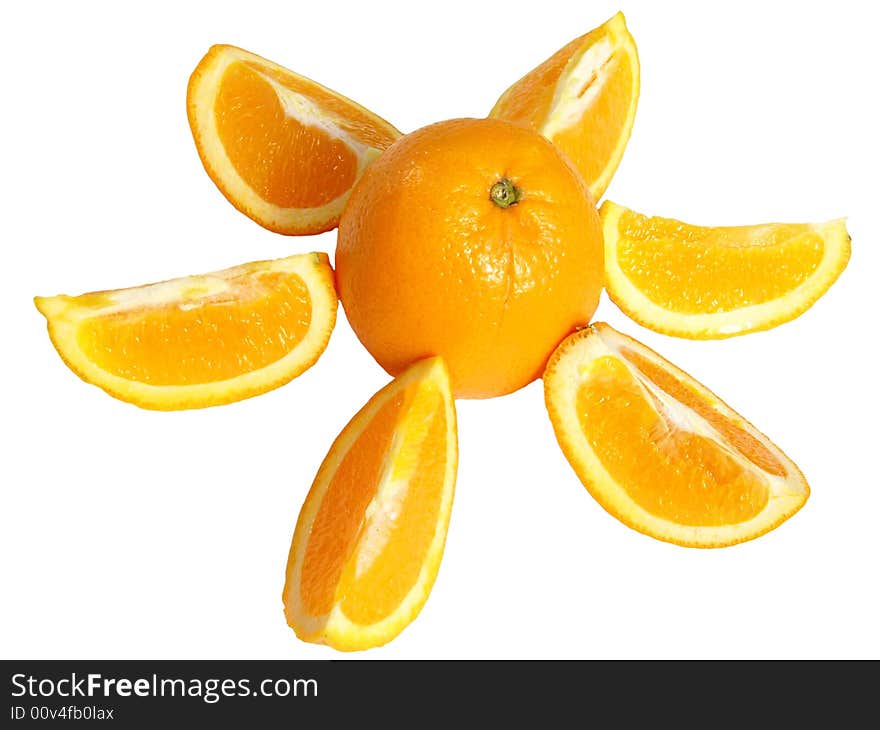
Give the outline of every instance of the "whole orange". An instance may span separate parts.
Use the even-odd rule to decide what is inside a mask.
[[[349,321],[358,338],[383,368],[394,376],[418,359],[439,354],[448,363],[455,397],[482,398],[510,393],[539,377],[555,346],[578,326],[588,323],[598,303],[603,277],[602,232],[597,210],[580,176],[555,147],[537,133],[496,119],[455,119],[427,126],[397,140],[369,167],[354,188],[340,218],[335,262],[338,292]]]

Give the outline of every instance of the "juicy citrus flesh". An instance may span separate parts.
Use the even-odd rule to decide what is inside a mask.
[[[277,232],[289,234],[317,233],[334,227],[354,182],[368,164],[401,134],[389,123],[352,101],[308,79],[263,58],[233,46],[214,45],[192,73],[187,94],[187,109],[193,136],[205,169],[221,191],[236,207],[261,225]]]
[[[450,369],[455,397],[484,398],[509,393],[540,377],[550,353],[566,334],[589,321],[597,305],[602,282],[602,241],[596,210],[581,179],[556,148],[540,135],[504,121],[488,119],[459,119],[434,124],[401,138],[373,163],[355,187],[340,222],[336,254],[337,287],[350,324],[366,349],[393,376],[416,360],[435,355],[442,356]],[[505,208],[492,201],[491,190],[505,179],[519,190],[522,198]]]
[[[335,138],[322,129],[304,123],[286,113],[273,83],[259,67],[243,62],[230,64],[222,76],[214,106],[218,135],[231,162],[244,181],[268,203],[283,208],[309,208],[324,205],[343,194],[353,184],[358,168],[358,156],[343,139]],[[303,166],[302,161],[310,157],[309,164]],[[255,149],[262,151],[259,156],[254,154]]]
[[[311,301],[306,284],[298,276],[267,272],[256,276],[241,274],[227,280],[236,299],[227,299],[228,294],[203,298],[197,308],[181,308],[180,302],[167,302],[135,310],[124,310],[109,316],[100,316],[85,320],[81,325],[77,339],[80,350],[89,354],[92,362],[105,371],[126,379],[156,385],[186,385],[219,381],[262,368],[280,359],[303,339],[311,324]],[[224,306],[233,300],[236,306]]]
[[[622,13],[618,13],[604,24],[569,43],[505,91],[491,111],[489,116],[505,119],[527,127],[544,135],[563,151],[583,176],[595,201],[601,198],[618,167],[633,127],[640,89],[640,70],[637,50]]]
[[[824,223],[775,223],[747,226],[707,227],[687,224],[674,219],[649,217],[605,200],[600,210],[605,238],[606,285],[610,298],[639,324],[669,334],[697,339],[722,338],[777,326],[802,314],[829,289],[845,268],[850,256],[850,239],[843,219]]]
[[[283,597],[287,620],[300,638],[344,650],[359,650],[381,645],[398,635],[417,615],[428,596],[440,564],[451,510],[457,460],[455,413],[447,370],[439,357],[418,362],[373,397],[342,431],[322,464],[301,511],[292,542]]]
[[[705,387],[648,348],[601,322],[568,337],[553,355],[544,377],[545,399],[557,439],[581,481],[604,508],[627,525],[654,538],[690,547],[721,547],[753,539],[773,529],[797,511],[807,500],[810,489],[796,465],[757,429]]]
[[[317,253],[252,263],[204,275],[191,276],[133,288],[91,293],[76,296],[36,297],[37,308],[47,317],[50,338],[64,361],[82,378],[120,399],[147,408],[166,410],[203,407],[240,400],[270,390],[296,377],[313,364],[326,347],[335,322],[337,305],[332,273],[327,254]]]

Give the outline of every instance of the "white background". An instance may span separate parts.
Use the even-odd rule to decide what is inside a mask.
[[[876,19],[869,3],[540,2],[521,3],[239,2],[230,3],[6,3],[0,13],[0,160],[3,350],[0,654],[6,658],[341,658],[328,648],[302,644],[285,624],[280,597],[289,542],[302,499],[334,436],[387,377],[357,342],[343,316],[318,364],[286,387],[249,401],[201,411],[162,413],[143,411],[82,382],[61,363],[31,297],[123,287],[309,250],[334,251],[335,233],[294,239],[266,232],[233,209],[203,173],[186,123],[185,92],[188,75],[213,42],[231,43],[259,53],[356,99],[407,132],[450,116],[485,116],[502,90],[539,62],[622,7],[642,57],[642,91],[634,134],[607,197],[639,210],[708,225],[849,218],[853,258],[837,284],[804,316],[771,331],[713,343],[679,340],[643,330],[604,299],[596,316],[653,347],[697,377],[770,436],[800,465],[814,490],[804,509],[776,530],[753,542],[712,552],[680,548],[637,534],[604,512],[582,487],[557,446],[544,407],[540,381],[504,399],[459,402],[460,470],[446,554],[432,594],[419,618],[392,643],[356,658],[880,658],[877,318],[879,266]]]

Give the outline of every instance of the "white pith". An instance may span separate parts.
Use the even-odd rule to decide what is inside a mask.
[[[608,80],[610,70],[609,65],[613,58],[615,50],[610,37],[606,36],[585,51],[577,61],[573,68],[563,73],[557,86],[551,106],[551,111],[542,129],[542,133],[551,139],[559,132],[578,123],[585,113],[593,104]]]
[[[596,202],[601,199],[615,172],[630,137],[634,123],[640,90],[640,64],[637,50],[627,28],[623,14],[619,12],[600,27],[605,33],[589,47],[571,57],[559,77],[547,115],[540,129],[540,133],[552,141],[561,133],[577,125],[586,117],[610,79],[614,71],[626,57],[632,67],[632,78],[629,92],[630,104],[627,114],[604,168],[595,180],[588,181],[590,192]]]

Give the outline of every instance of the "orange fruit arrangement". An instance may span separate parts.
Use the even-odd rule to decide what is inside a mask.
[[[455,398],[491,398],[517,390],[542,376],[547,410],[560,447],[589,493],[620,522],[652,538],[688,547],[721,548],[765,535],[803,507],[811,491],[801,470],[772,441],[700,382],[642,344],[602,323],[591,323],[603,286],[617,306],[642,325],[668,335],[708,340],[768,329],[793,319],[811,307],[839,277],[850,257],[850,240],[844,221],[707,227],[642,214],[601,198],[621,160],[633,126],[641,84],[636,44],[620,13],[570,43],[504,91],[486,119],[450,119],[404,135],[364,107],[267,59],[233,46],[213,46],[193,71],[187,91],[187,112],[197,152],[210,178],[235,207],[269,230],[293,236],[338,228],[334,270],[326,253],[303,254],[135,288],[35,299],[57,352],[77,375],[119,399],[146,408],[169,410],[213,406],[264,393],[299,375],[320,357],[334,328],[338,298],[358,338],[392,378],[345,426],[327,453],[301,508],[288,559],[283,601],[287,621],[301,639],[348,651],[374,647],[392,640],[420,613],[438,573],[450,519],[458,461]]]

